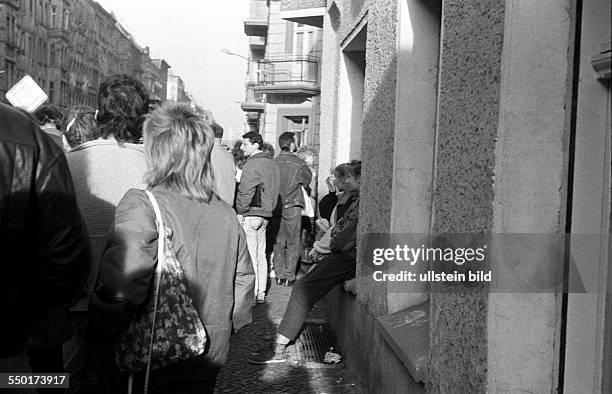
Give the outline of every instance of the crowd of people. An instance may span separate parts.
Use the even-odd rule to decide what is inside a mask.
[[[63,110],[49,105],[32,113],[0,103],[0,237],[3,243],[3,273],[0,277],[1,305],[7,317],[0,327],[0,372],[70,373],[70,392],[119,393],[130,389],[160,393],[213,392],[217,376],[228,355],[231,334],[252,322],[252,308],[265,301],[271,285],[294,286],[275,341],[252,355],[251,364],[286,362],[286,346],[297,338],[309,309],[338,283],[354,278],[361,164],[357,161],[338,165],[327,180],[329,192],[316,207],[316,151],[310,147],[297,148],[294,133],[284,132],[278,138],[279,153],[256,132],[247,132],[231,151],[222,145],[223,129],[208,111],[195,110],[183,104],[164,104],[153,108],[142,83],[124,74],[107,78],[99,88],[97,109],[80,105]],[[167,343],[178,331],[183,343]],[[200,332],[187,314],[194,311]],[[178,311],[166,299],[181,302]],[[297,275],[300,264],[304,265],[304,276]]]

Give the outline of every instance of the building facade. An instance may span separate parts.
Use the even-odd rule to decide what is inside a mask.
[[[185,89],[184,82],[181,77],[171,74],[169,74],[167,78],[167,93],[166,100],[176,103],[190,103],[190,99]]]
[[[4,100],[4,94],[25,75],[30,75],[49,96],[47,103],[65,107],[77,104],[96,105],[98,85],[107,77],[116,74],[126,74],[141,80],[145,85],[153,102],[165,101],[168,65],[163,59],[151,60],[147,48],[141,48],[114,17],[93,0],[13,0],[0,2],[0,100]]]
[[[388,284],[375,283],[370,275],[372,262],[358,252],[356,290],[350,293],[339,286],[328,296],[329,314],[347,361],[360,373],[368,392],[394,393],[405,392],[572,392],[607,393],[612,391],[612,267],[610,262],[611,188],[610,2],[570,0],[489,0],[480,2],[403,0],[299,1],[283,0],[281,7],[288,19],[323,25],[321,99],[320,168],[325,169],[354,158],[362,160],[359,236],[361,250],[370,234],[488,234],[503,240],[525,233],[524,254],[513,260],[496,249],[490,261],[496,268],[518,263],[500,279],[518,282],[539,272],[556,273],[564,284],[580,282],[583,290],[561,287],[495,292],[485,283],[466,286],[443,282]]]
[[[250,130],[261,132],[265,141],[277,145],[278,136],[284,132],[291,131],[295,133],[298,145],[311,145],[318,146],[318,137],[320,126],[320,64],[322,45],[321,28],[291,21],[282,18],[282,2],[278,0],[250,0],[250,16],[244,23],[245,34],[249,37],[249,58],[246,84],[246,99],[240,106],[245,112]]]

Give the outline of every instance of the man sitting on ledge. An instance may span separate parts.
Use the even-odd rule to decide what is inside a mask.
[[[358,220],[361,161],[352,161],[348,170],[348,174],[344,182],[345,192],[355,194],[355,199],[338,222],[332,231],[331,246],[332,253],[300,279],[296,283],[292,290],[290,298],[273,344],[262,351],[254,353],[249,363],[256,364],[281,363],[287,361],[287,353],[286,349],[289,342],[295,340],[312,306],[326,295],[332,288],[338,284],[355,277],[356,245],[356,232]]]

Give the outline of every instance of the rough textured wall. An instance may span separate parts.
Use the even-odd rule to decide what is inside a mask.
[[[333,2],[334,6],[330,7],[329,13],[335,12],[334,7],[338,12],[337,22],[333,23],[340,43],[352,32],[359,23],[367,14],[370,6],[366,2],[365,0],[355,0],[353,1],[347,1]]]
[[[395,123],[396,52],[397,6],[394,0],[380,0],[372,3],[367,16],[368,20],[366,52],[366,64],[364,98],[364,109],[361,152],[362,163],[360,215],[358,233],[390,232],[391,219],[393,159]],[[386,294],[381,286],[366,287],[360,284],[358,295],[360,301],[367,303],[371,311],[376,315],[386,313]],[[358,261],[357,270],[359,276],[360,264]]]
[[[281,11],[288,11],[299,10],[303,9],[325,7],[327,2],[324,0],[282,0]]]
[[[340,15],[337,8],[332,6],[333,11],[325,15],[323,23],[322,54],[320,81],[321,86],[320,107],[323,109],[320,116],[319,149],[319,172],[318,183],[319,197],[323,197],[327,188],[325,184],[326,170],[336,165],[337,129],[337,109],[338,74],[339,54],[339,44],[333,26],[340,24]]]
[[[505,2],[501,0],[468,1],[464,0],[446,0],[443,6],[443,37],[441,57],[436,168],[434,196],[434,233],[474,233],[491,231],[492,221],[494,151],[498,116],[500,68],[503,35]],[[474,393],[485,392],[487,379],[487,344],[486,333],[487,289],[476,287],[468,288],[451,284],[433,283],[431,287],[430,378],[428,389],[432,392],[451,393],[465,392]]]

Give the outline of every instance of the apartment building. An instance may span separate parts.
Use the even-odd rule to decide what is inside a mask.
[[[249,37],[249,58],[246,84],[246,97],[241,107],[245,112],[250,130],[255,130],[261,133],[265,141],[277,145],[278,136],[284,132],[290,131],[295,133],[298,145],[313,145],[318,147],[318,139],[320,124],[320,65],[322,46],[321,28],[301,23],[282,19],[281,0],[250,0],[250,16],[244,23],[245,34]]]
[[[158,102],[165,101],[168,65],[163,59],[150,59],[148,48],[141,48],[133,38],[118,22],[115,17],[93,0],[12,0],[0,2],[0,100],[4,100],[4,94],[26,74],[30,75],[48,95],[48,103],[65,107],[76,104],[96,105],[98,85],[107,77],[116,74],[126,74],[141,80],[145,85],[152,100]]]

